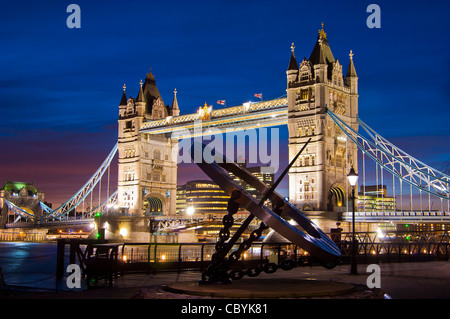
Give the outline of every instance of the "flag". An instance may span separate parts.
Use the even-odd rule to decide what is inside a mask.
[[[224,105],[225,105],[225,100],[219,100],[218,99],[217,104]]]
[[[262,101],[262,93],[258,93],[260,94],[254,94],[254,96],[261,99]]]

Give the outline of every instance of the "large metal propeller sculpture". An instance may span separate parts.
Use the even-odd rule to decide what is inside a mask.
[[[219,238],[209,267],[203,272],[201,283],[228,283],[232,280],[240,279],[245,275],[252,277],[259,275],[263,271],[271,274],[279,268],[287,270],[310,262],[304,259],[294,260],[284,260],[279,264],[267,263],[259,267],[249,268],[245,271],[241,269],[231,269],[232,263],[238,260],[243,252],[249,249],[254,241],[258,240],[261,236],[263,231],[270,227],[294,244],[308,252],[310,256],[316,258],[325,268],[333,268],[338,262],[341,254],[339,249],[331,239],[317,226],[296,208],[274,190],[309,142],[307,142],[276,181],[270,188],[254,176],[247,170],[202,143],[194,142],[191,151],[192,159],[198,158],[199,151],[203,160],[197,164],[202,170],[230,196],[228,204],[228,214],[223,217],[223,227],[219,233]],[[230,239],[230,229],[234,222],[233,216],[241,208],[246,209],[250,214]],[[241,242],[238,249],[229,254],[230,251],[256,216],[261,222],[259,228],[251,232],[249,238]],[[231,178],[229,171],[253,187],[262,194],[262,199],[258,200],[246,191]],[[273,209],[268,209],[264,204],[268,198],[273,203]],[[298,227],[291,225],[287,219],[292,219],[297,223]]]

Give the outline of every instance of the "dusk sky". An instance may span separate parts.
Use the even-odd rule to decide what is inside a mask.
[[[293,41],[298,62],[311,55],[322,21],[334,56],[347,72],[349,51],[353,49],[355,66],[359,79],[359,115],[364,122],[405,151],[439,170],[448,169],[450,161],[450,108],[449,1],[133,1],[17,1],[3,2],[0,11],[0,97],[0,188],[5,180],[33,182],[38,190],[45,192],[47,201],[58,205],[76,192],[96,170],[117,141],[118,106],[124,82],[127,87],[127,95],[137,96],[140,81],[151,68],[165,104],[171,104],[175,87],[181,114],[194,112],[206,102],[218,109],[217,100],[225,100],[228,107],[254,99],[254,93],[262,93],[265,100],[286,95],[286,74]],[[66,7],[73,2],[81,7],[81,28],[68,29]],[[381,7],[381,28],[368,29],[366,8],[373,2]],[[281,167],[287,164],[287,127],[280,127],[281,145]],[[180,167],[179,184],[200,176]]]

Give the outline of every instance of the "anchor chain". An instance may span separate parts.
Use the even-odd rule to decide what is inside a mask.
[[[255,267],[250,267],[245,270],[239,269],[230,270],[227,274],[229,278],[233,280],[237,280],[241,279],[246,275],[249,277],[255,277],[259,275],[263,272],[270,274],[276,272],[280,268],[286,271],[294,268],[298,266],[307,266],[311,265],[311,258],[304,256],[294,260],[290,259],[286,259],[282,261],[277,264],[273,263],[269,263]],[[250,248],[252,243],[257,240],[261,237],[263,231],[270,227],[261,222],[260,226],[257,230],[253,230],[248,239],[242,242],[238,249],[230,255],[230,260],[235,261],[239,259],[242,253]],[[275,204],[274,212],[280,215],[284,203],[281,201]]]
[[[240,269],[236,269],[229,271],[228,276],[233,280],[240,280],[246,275],[250,277],[255,277],[259,275],[263,272],[270,274],[274,273],[280,268],[285,271],[294,269],[295,267],[302,266],[308,266],[312,265],[311,259],[308,257],[303,257],[303,256],[297,259],[287,259],[282,261],[277,264],[273,263],[268,263],[261,266],[255,267],[250,267],[245,270]]]
[[[238,249],[234,251],[226,259],[226,256],[229,250],[226,242],[230,236],[230,229],[234,224],[234,219],[233,215],[238,211],[239,205],[236,201],[241,195],[240,191],[234,190],[228,202],[228,214],[224,216],[222,221],[223,225],[219,232],[219,239],[215,246],[216,251],[212,256],[212,263],[202,274],[202,278],[201,283],[210,282],[216,282],[229,283],[230,279],[235,280],[239,280],[245,275],[252,277],[256,277],[263,271],[268,274],[273,273],[279,268],[286,270],[290,270],[298,266],[306,266],[311,264],[309,258],[303,257],[297,260],[282,260],[279,264],[269,263],[256,267],[249,267],[246,271],[239,269],[230,270],[231,264],[240,259],[241,255],[250,248],[254,241],[258,240],[261,236],[264,230],[270,228],[261,221],[259,228],[251,232],[250,236],[239,245]],[[281,200],[277,203],[275,203],[274,212],[280,215],[284,204]]]
[[[227,209],[228,213],[223,218],[222,222],[223,226],[219,232],[219,239],[216,244],[215,247],[216,252],[212,255],[211,259],[212,263],[208,266],[207,270],[202,273],[202,282],[214,281],[225,282],[229,282],[226,272],[227,272],[226,264],[224,262],[227,253],[226,246],[226,242],[230,236],[230,229],[234,224],[234,219],[233,215],[237,212],[239,208],[239,204],[235,200],[239,198],[241,195],[240,191],[234,190],[231,195],[230,200],[229,198]]]

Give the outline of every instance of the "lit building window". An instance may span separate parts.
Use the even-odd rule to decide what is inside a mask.
[[[309,90],[307,89],[303,90],[301,90],[301,99],[303,100],[307,100],[309,97]]]

